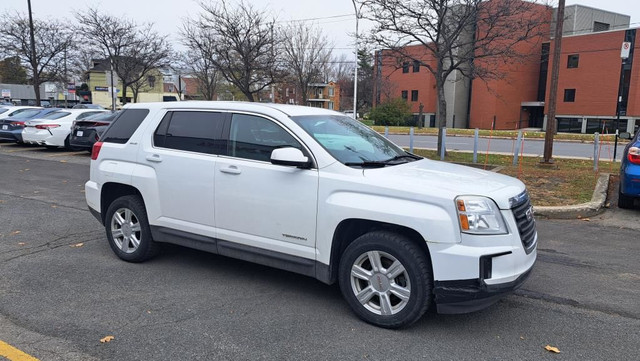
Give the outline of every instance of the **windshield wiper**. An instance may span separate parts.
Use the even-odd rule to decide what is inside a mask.
[[[388,165],[385,161],[364,161],[360,162],[349,162],[343,163],[347,166],[360,166],[364,168],[380,168],[384,167]]]
[[[406,159],[410,159],[410,161],[414,161],[417,160],[422,159],[422,157],[415,155],[414,155],[410,153],[406,153],[408,154],[398,155],[393,157],[389,159],[380,162],[387,163],[388,165],[388,163],[400,160]]]

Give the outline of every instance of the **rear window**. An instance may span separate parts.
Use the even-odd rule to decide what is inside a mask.
[[[46,119],[51,120],[58,119],[70,114],[69,112],[59,111],[54,111],[56,112],[52,112],[42,117],[41,119]]]
[[[106,130],[102,140],[104,142],[123,144],[127,142],[148,114],[150,110],[146,109],[127,109],[122,111],[118,117],[111,123],[110,127]]]
[[[7,108],[0,108],[0,114],[7,112],[9,109]]]
[[[26,119],[34,116],[43,111],[41,110],[43,109],[32,109],[26,108],[28,109],[20,109],[10,114],[10,117],[14,119]]]

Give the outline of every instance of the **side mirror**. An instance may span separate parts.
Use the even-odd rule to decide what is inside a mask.
[[[619,134],[619,138],[622,139],[631,139],[632,137],[631,133],[627,132],[622,132]]]
[[[293,166],[300,168],[311,168],[311,163],[308,157],[304,156],[301,150],[291,147],[286,147],[284,148],[273,149],[270,160],[272,164],[278,165]]]

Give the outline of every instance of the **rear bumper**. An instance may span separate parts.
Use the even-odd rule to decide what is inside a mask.
[[[482,279],[478,279],[447,281],[435,281],[434,286],[435,301],[438,313],[451,314],[457,314],[477,311],[485,308],[491,305],[507,294],[512,292],[519,288],[527,279],[530,275],[533,267],[531,267],[514,280],[506,283],[488,285]]]
[[[22,136],[22,130],[18,131],[19,130],[5,131],[7,130],[3,131],[0,131],[0,140],[14,141],[21,142],[23,141]]]
[[[640,196],[640,165],[631,164],[627,164],[621,172],[620,177],[620,192],[628,196],[636,197]]]

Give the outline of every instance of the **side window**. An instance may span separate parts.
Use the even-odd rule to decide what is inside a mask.
[[[292,136],[280,126],[269,120],[261,117],[249,115],[234,114],[232,118],[229,139],[229,155],[235,157],[263,161],[269,162],[273,150],[277,148],[288,147],[292,147],[303,150],[301,144]]]
[[[176,111],[167,113],[154,133],[154,144],[159,147],[211,154],[221,154],[225,152],[226,148],[226,142],[222,138],[222,134],[226,113],[209,112],[199,111]]]
[[[123,144],[127,142],[139,126],[149,113],[149,109],[126,109],[121,112],[120,115],[115,118],[110,127],[106,130],[102,140],[103,142],[107,142]]]

